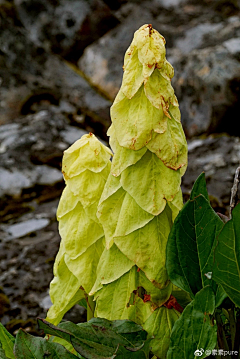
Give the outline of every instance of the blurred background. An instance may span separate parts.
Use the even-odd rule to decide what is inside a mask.
[[[180,104],[183,125],[189,144],[189,166],[183,180],[182,189],[186,200],[194,181],[201,172],[205,171],[212,204],[217,211],[227,214],[233,178],[240,159],[240,117],[240,1],[208,0],[128,0],[0,0],[0,219],[0,320],[13,333],[21,326],[33,333],[36,329],[35,324],[37,315],[44,318],[50,305],[48,289],[52,276],[52,268],[60,240],[55,219],[58,202],[64,185],[61,172],[61,162],[63,151],[89,130],[108,144],[106,133],[110,123],[109,109],[121,83],[124,54],[132,39],[134,31],[146,23],[151,23],[166,39],[167,57],[176,70],[172,83]],[[79,322],[86,318],[82,307],[76,306],[64,318]]]

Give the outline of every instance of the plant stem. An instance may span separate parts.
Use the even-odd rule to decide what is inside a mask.
[[[87,321],[88,321],[94,317],[95,304],[94,297],[95,296],[88,296],[87,299]]]
[[[237,316],[236,326],[236,330],[235,337],[234,346],[233,350],[236,351],[238,351],[239,353],[240,347],[240,315]]]
[[[235,317],[234,308],[232,308],[228,310],[229,315],[230,331],[231,335],[232,351],[234,348],[235,339],[236,331],[236,326]]]
[[[216,315],[217,327],[217,335],[218,345],[219,349],[223,349],[224,350],[229,351],[229,347],[226,338],[225,333],[223,328],[222,321],[220,314],[217,312],[216,311]],[[231,359],[231,356],[228,355],[224,357],[227,359]]]
[[[236,205],[237,199],[237,195],[239,180],[240,167],[238,167],[235,172],[235,176],[233,186],[231,192],[230,206],[229,213],[229,217],[231,220],[232,215],[232,211]]]

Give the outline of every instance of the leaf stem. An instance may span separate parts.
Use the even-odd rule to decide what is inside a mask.
[[[88,321],[94,317],[95,304],[96,304],[94,300],[93,301],[94,297],[95,296],[88,296],[87,299],[87,321]]]

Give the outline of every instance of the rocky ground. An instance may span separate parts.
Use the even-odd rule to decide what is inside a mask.
[[[193,182],[201,172],[205,170],[208,188],[213,206],[217,211],[227,214],[234,173],[240,161],[240,148],[238,118],[240,107],[240,1],[204,0],[200,1],[176,0],[129,1],[125,0],[18,0],[6,1],[0,0],[0,224],[0,320],[13,333],[21,326],[32,332],[36,331],[35,320],[37,316],[44,317],[50,305],[48,289],[52,276],[52,267],[60,240],[55,216],[60,194],[64,186],[61,171],[61,160],[63,151],[83,134],[91,131],[104,141],[108,141],[106,131],[110,123],[109,109],[121,83],[123,59],[124,54],[131,41],[134,31],[143,24],[150,23],[167,39],[167,58],[176,68],[173,83],[180,105],[182,121],[189,145],[189,165],[182,184],[184,199],[188,198]],[[66,317],[76,322],[84,320],[85,313],[82,307],[76,306]]]

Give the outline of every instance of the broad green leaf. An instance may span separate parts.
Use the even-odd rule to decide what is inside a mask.
[[[147,148],[152,152],[156,154],[165,165],[166,166],[175,170],[181,168],[187,164],[187,144],[184,132],[183,131],[181,123],[176,121],[171,118],[167,122],[167,129],[164,133],[160,134],[154,134],[151,141],[147,144]]]
[[[168,274],[173,284],[190,293],[192,297],[204,286],[212,282],[204,275],[212,271],[213,263],[213,258],[212,249],[215,244],[216,238],[222,228],[223,224],[218,216],[211,207],[208,201],[201,194],[193,200],[188,201],[179,214],[174,223],[169,237],[166,251],[167,257],[166,263]]]
[[[97,269],[96,274],[97,272],[97,278],[95,283],[89,294],[92,295],[103,287],[104,284],[108,284],[116,280],[126,273],[130,271],[130,270],[135,264],[126,257],[118,248],[114,243],[110,249],[105,248],[100,258]]]
[[[168,80],[162,76],[160,71],[156,68],[153,72],[151,76],[146,82],[144,86],[145,93],[147,97],[152,104],[154,106],[159,109],[161,109],[165,104],[165,103],[169,104],[170,103],[170,99],[174,96],[174,90],[171,84],[170,80]]]
[[[1,359],[9,358],[10,359],[15,359],[15,357],[13,351],[13,350],[15,339],[6,329],[0,322],[0,355]]]
[[[169,347],[170,341],[171,332],[175,322],[176,322],[180,315],[181,314],[174,309],[169,309],[163,306],[154,311],[142,327],[148,332],[148,337],[154,337],[150,344],[152,352],[156,355],[161,359],[166,359],[167,352]],[[179,357],[176,355],[175,359]],[[190,357],[190,355],[188,359],[192,357]]]
[[[147,151],[145,155],[134,165],[127,168],[122,172],[120,180],[123,188],[131,195],[142,209],[156,216],[162,212],[166,205],[166,201],[172,201],[175,196],[178,192],[180,188],[181,177],[179,170],[177,171],[171,169],[165,166],[161,160],[154,154],[149,151]],[[141,185],[138,186],[136,191],[136,184],[139,183],[139,179],[141,179]]]
[[[153,215],[143,210],[130,195],[126,193],[119,213],[118,220],[115,232],[113,237],[123,236],[127,235],[143,227],[149,223],[154,217]]]
[[[134,35],[133,44],[137,47],[138,51],[138,55],[140,62],[150,68],[156,65],[160,69],[164,64],[165,56],[166,52],[165,47],[165,40],[163,36],[159,34],[160,33],[151,27],[153,26],[145,24],[136,31]]]
[[[111,320],[122,319],[128,319],[127,311],[129,304],[132,292],[137,289],[138,277],[136,266],[134,266],[126,273],[114,282],[104,285],[102,289],[95,294],[96,304],[95,312],[95,316]]]
[[[213,279],[222,286],[224,290],[232,301],[238,306],[240,306],[240,205],[238,204],[232,212],[232,219],[225,224],[217,239],[217,243],[214,254]]]
[[[136,324],[128,321],[123,321],[109,322],[107,319],[95,318],[86,323],[75,324],[70,322],[63,322],[57,328],[43,320],[38,320],[39,327],[45,331],[45,333],[59,337],[72,343],[75,350],[83,356],[90,359],[106,358],[110,359],[115,357],[122,358],[123,352],[126,356],[126,358],[136,358],[136,356],[131,356],[131,353],[139,351],[139,358],[148,358],[147,345],[144,351],[140,350],[145,346],[147,333],[142,328]]]
[[[195,200],[193,199],[201,194],[204,196],[207,201],[209,201],[208,191],[207,190],[205,177],[205,173],[203,171],[198,177],[193,186],[190,197],[191,200]]]
[[[167,121],[164,117],[162,109],[158,109],[152,105],[150,101],[147,98],[144,91],[144,86],[142,85],[138,91],[130,101],[127,97],[116,103],[114,102],[111,108],[111,117],[116,132],[116,136],[120,146],[135,150],[139,150],[145,146],[151,139],[153,130],[157,132],[162,133],[166,131]]]
[[[80,289],[80,282],[71,272],[66,265],[63,254],[61,259],[56,263],[55,261],[55,265],[57,268],[57,272],[53,273],[56,275],[50,284],[50,294],[51,300],[53,304],[49,310],[47,314],[47,320],[54,324],[58,324],[61,320],[65,313],[73,306],[78,303],[81,299],[85,297],[84,291]]]
[[[112,163],[111,172],[113,176],[119,176],[122,172],[123,170],[139,161],[146,152],[148,148],[144,147],[140,150],[134,151],[120,146],[116,137],[116,136],[113,124],[112,127],[111,136],[110,140],[114,142],[115,152]]]
[[[121,90],[126,97],[130,99],[132,98],[141,86],[144,80],[143,73],[143,66],[139,60],[138,57],[138,52],[136,47],[134,46],[130,46],[125,55],[124,68],[123,80],[122,83]]]
[[[95,282],[97,275],[97,267],[105,246],[105,238],[103,237],[96,242],[89,246],[85,252],[79,256],[73,259],[65,253],[65,262],[67,266],[70,271],[79,281],[81,285],[88,294],[93,286]]]
[[[167,357],[167,359],[187,359],[192,358],[197,359],[198,355],[194,354],[196,350],[200,350],[202,348],[205,350],[211,350],[215,348],[217,340],[217,325],[212,322],[210,315],[212,315],[215,309],[215,296],[211,286],[206,286],[201,291],[196,294],[195,298],[191,303],[187,305],[178,321],[174,325],[171,336],[171,341]],[[204,354],[200,357],[204,358],[208,355]]]
[[[80,202],[79,201],[77,205],[73,210],[69,212],[60,219],[59,224],[59,232],[64,243],[65,250],[68,255],[73,259],[77,257],[86,251],[88,247],[94,243],[105,234],[103,232],[102,226],[89,218]]]
[[[216,293],[216,308],[220,306],[224,300],[228,297],[226,293],[222,287],[221,285],[218,285]]]
[[[95,173],[89,170],[86,170],[80,174],[69,179],[68,179],[67,183],[69,187],[72,192],[81,202],[84,207],[95,203],[97,199],[99,200],[102,194],[103,189],[107,180],[110,171],[111,165],[109,161],[104,169],[100,173]]]
[[[78,354],[74,348],[73,348],[72,344],[61,338],[54,336],[50,336],[48,340],[50,342],[58,343],[59,344],[65,347],[69,352],[73,354],[77,357],[82,358],[79,353]]]
[[[90,133],[91,134],[83,135],[81,139],[77,141],[64,152],[62,168],[65,178],[68,182],[68,179],[76,176],[85,171],[86,169],[93,172],[101,172],[108,164],[112,153],[109,148],[103,145],[94,135]]]
[[[143,227],[133,232],[128,235],[114,238],[115,243],[121,251],[124,254],[140,268],[146,275],[148,279],[160,288],[164,288],[168,283],[168,277],[165,265],[166,257],[166,253],[165,255],[167,241],[171,226],[171,211],[167,206],[166,209],[159,215],[155,217],[147,224]]]
[[[34,337],[20,329],[17,334],[14,349],[15,356],[19,359],[42,359],[46,357],[49,357],[53,359],[75,359],[78,358],[67,350],[61,345],[57,343],[46,341],[48,340],[38,337]]]
[[[173,284],[173,289],[171,294],[176,298],[177,302],[181,307],[185,308],[192,300],[192,299],[189,293],[181,289],[174,285]]]

